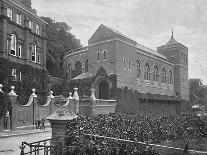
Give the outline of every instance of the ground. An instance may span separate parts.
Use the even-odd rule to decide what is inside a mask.
[[[0,155],[18,155],[20,154],[20,150],[19,146],[22,144],[20,143],[24,141],[29,142],[31,142],[47,139],[51,138],[51,132],[47,132],[43,133],[39,133],[26,135],[20,136],[14,136],[6,138],[0,138]]]

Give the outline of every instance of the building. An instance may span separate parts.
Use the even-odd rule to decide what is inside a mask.
[[[120,91],[117,90],[126,88],[132,92],[135,91],[142,96],[139,100],[139,102],[143,102],[148,98],[153,104],[155,100],[162,101],[180,101],[182,100],[189,101],[188,78],[188,48],[174,39],[173,32],[169,41],[164,45],[157,48],[157,51],[150,49],[139,44],[135,41],[126,36],[120,32],[101,24],[88,41],[88,46],[68,52],[68,53],[64,58],[64,67],[67,72],[67,80],[70,86],[75,86],[79,87],[79,95],[87,96],[89,89],[94,88],[96,92],[96,97],[100,99],[115,99],[119,100],[121,99],[116,97],[119,96]],[[88,89],[83,89],[86,85]],[[144,95],[144,100],[141,99]]]
[[[16,86],[19,92],[23,91],[28,94],[31,92],[31,88],[34,87],[42,94],[46,87],[47,72],[46,74],[46,33],[45,29],[47,23],[37,16],[36,12],[31,6],[31,0],[0,0],[0,56],[0,73],[1,71],[0,83],[5,86],[12,85]]]

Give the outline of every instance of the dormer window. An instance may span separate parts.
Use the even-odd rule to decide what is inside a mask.
[[[7,17],[9,17],[11,21],[13,18],[12,15],[13,17],[12,10],[11,8],[7,8]]]
[[[16,14],[16,23],[20,25],[21,25],[21,14]]]

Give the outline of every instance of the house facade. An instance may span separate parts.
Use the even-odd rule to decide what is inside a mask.
[[[151,49],[143,46],[118,31],[101,24],[88,41],[88,46],[68,52],[68,53],[64,58],[64,68],[67,73],[67,80],[70,85],[76,85],[81,82],[84,83],[89,82],[88,88],[94,88],[96,92],[96,97],[100,99],[106,99],[117,98],[118,93],[117,89],[122,89],[126,88],[141,94],[152,94],[152,96],[166,96],[172,98],[188,101],[189,100],[188,77],[188,48],[175,40],[173,34],[167,43],[157,48],[157,52]]]
[[[26,91],[31,90],[32,87],[36,88],[41,94],[45,90],[46,86],[46,81],[47,77],[46,72],[46,33],[45,29],[47,23],[37,16],[36,12],[31,6],[31,0],[0,0],[0,56],[0,70],[1,72],[0,83],[4,85],[4,86],[13,84],[17,89],[21,89]]]

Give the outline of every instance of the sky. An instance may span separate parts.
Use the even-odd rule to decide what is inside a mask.
[[[32,0],[32,7],[37,10],[38,15],[52,18],[53,19],[58,22],[65,22],[72,27],[71,32],[73,34],[80,40],[82,45],[87,46],[87,41],[99,26],[102,24],[120,31],[121,32],[138,43],[155,50],[159,46],[163,45],[170,39],[172,28],[174,33],[174,39],[188,47],[189,57],[189,78],[198,78],[202,80],[203,84],[207,84],[207,0]]]

